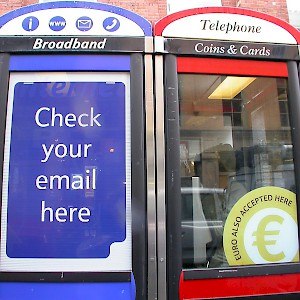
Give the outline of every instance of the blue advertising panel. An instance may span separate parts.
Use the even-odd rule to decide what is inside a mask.
[[[84,73],[61,72],[55,73],[19,73],[11,73],[8,104],[3,183],[2,212],[2,226],[1,271],[131,271],[130,183],[130,144],[129,77],[129,73]]]

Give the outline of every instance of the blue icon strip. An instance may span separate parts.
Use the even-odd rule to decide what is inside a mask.
[[[19,55],[17,56],[11,56],[10,61],[9,70],[12,71],[82,71],[130,71],[130,55],[54,55]]]
[[[10,12],[0,17],[0,28],[10,21],[18,17],[26,14],[33,13],[38,11],[54,9],[59,8],[81,8],[99,10],[113,13],[124,17],[136,23],[143,31],[145,36],[152,36],[152,27],[150,22],[141,16],[130,11],[119,7],[100,3],[90,2],[84,2],[82,1],[78,2],[64,1],[58,2],[52,2],[37,4],[32,5],[20,8]],[[28,29],[30,25],[28,22]]]

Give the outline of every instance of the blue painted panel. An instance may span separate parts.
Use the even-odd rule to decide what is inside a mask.
[[[125,86],[123,82],[75,82],[19,82],[15,85],[11,132],[9,175],[8,189],[7,236],[7,255],[12,258],[108,258],[111,244],[124,241],[126,234],[126,204],[125,131]],[[49,150],[46,158],[46,149]],[[93,232],[93,237],[88,233]]]
[[[10,61],[9,70],[12,71],[130,71],[130,55],[20,55],[18,56],[11,56]]]
[[[0,282],[0,299],[3,300],[54,300],[80,300],[84,299],[93,300],[97,299],[110,300],[131,300],[135,299],[132,287],[132,283],[128,282],[100,283],[40,283],[22,282],[24,283],[16,282]]]

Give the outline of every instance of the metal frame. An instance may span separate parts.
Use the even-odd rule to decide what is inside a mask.
[[[0,103],[1,107],[0,114],[0,137],[4,137],[5,135],[6,112],[7,108],[7,95],[9,79],[9,60],[10,58],[9,54],[1,54],[0,57],[0,71],[1,75],[0,86]],[[4,149],[4,138],[0,138],[0,164],[1,170],[3,169]],[[2,181],[3,179],[1,175],[0,179],[0,183],[2,187]]]
[[[156,121],[156,148],[157,180],[157,251],[158,269],[157,267],[158,288],[157,299],[161,300],[170,299],[174,300],[179,299],[179,283],[181,268],[181,235],[177,233],[181,232],[180,181],[179,149],[178,94],[176,63],[176,56],[167,54],[166,56],[158,55],[155,58],[155,69]]]
[[[292,274],[297,273],[300,265],[300,263],[294,263],[290,264],[286,263],[280,263],[282,264],[258,266],[257,265],[251,266],[242,266],[228,269],[216,268],[218,269],[185,270],[183,276],[184,280],[190,280],[210,278],[227,278],[234,277],[257,276],[269,274],[283,274],[281,273]],[[288,90],[289,108],[291,124],[291,132],[292,136],[294,157],[296,182],[299,182],[300,176],[300,142],[298,133],[300,130],[300,118],[298,117],[300,114],[300,92],[299,81],[298,66],[296,61],[276,62],[275,60],[274,64],[286,64],[287,68]],[[209,66],[209,68],[218,70],[216,73],[220,74],[220,65],[216,66]],[[262,70],[267,73],[262,76],[271,76],[273,70]],[[300,196],[300,185],[296,185],[296,194]],[[192,72],[198,74],[211,73],[205,68],[206,72],[194,71]],[[298,220],[300,220],[300,205],[297,205]],[[240,73],[245,75],[245,64]],[[201,57],[190,56],[191,59],[201,59]],[[251,72],[255,73],[259,72],[259,76],[261,71],[258,71],[254,68]],[[258,64],[263,64],[267,61],[257,61]],[[276,70],[275,75],[279,77],[284,75],[277,75],[278,70]],[[300,226],[298,226],[299,235],[300,237]],[[227,74],[225,69],[223,74]],[[230,69],[229,74],[233,73]],[[250,60],[244,60],[245,63]],[[234,57],[232,60],[237,61]],[[228,67],[224,64],[224,68]],[[273,63],[269,61],[266,63]],[[228,61],[228,59],[223,59]]]
[[[132,54],[131,57],[130,83],[131,103],[131,132],[132,178],[132,249],[132,267],[137,289],[136,299],[146,299],[146,292],[144,286],[146,286],[146,267],[144,263],[146,259],[146,186],[145,161],[145,139],[141,132],[145,132],[144,104],[144,100],[143,63],[143,58],[142,54]]]
[[[159,55],[155,57],[155,89],[156,103],[155,107],[156,111],[156,156],[157,176],[156,180],[157,186],[157,254],[157,275],[158,285],[157,298],[153,298],[151,299],[167,300],[167,288],[166,283],[167,279],[166,254],[166,249],[167,245],[166,240],[166,198],[165,157],[165,113],[164,96],[163,77],[164,73],[163,62],[163,55]]]
[[[298,65],[296,61],[287,61],[288,73],[288,102],[290,115],[291,131],[292,138],[293,144],[293,154],[295,169],[295,177],[296,187],[296,193],[298,201],[297,209],[298,225],[298,237],[300,237],[300,228],[299,224],[300,220],[300,203],[299,199],[300,193],[300,141],[299,137],[300,127],[300,93],[299,80]],[[300,240],[299,245],[300,247]]]
[[[166,192],[165,196],[166,202],[165,230],[167,266],[167,280],[166,291],[167,299],[178,299],[178,284],[176,284],[182,269],[181,262],[176,261],[181,255],[180,226],[180,190],[176,189],[180,186],[178,169],[179,155],[178,151],[179,147],[179,122],[178,118],[179,114],[178,110],[177,81],[176,56],[169,54],[159,55],[155,60],[164,59],[164,93],[156,100],[162,102],[160,98],[165,98],[165,119],[164,124],[160,121],[165,127],[162,134],[165,133],[165,147],[164,154],[166,158],[166,165],[164,165],[164,169],[166,176],[164,186]],[[300,263],[285,263],[269,266],[256,266],[227,269],[189,270],[183,271],[181,280],[211,279],[256,276],[271,274],[275,275],[284,273],[289,274],[293,274],[298,273]],[[300,96],[299,79],[297,65],[295,61],[287,61],[288,81],[291,123],[294,147],[295,165],[299,166],[300,160],[300,142],[297,135],[300,129],[300,120],[298,116],[300,115]],[[299,167],[295,170],[296,182],[299,182],[300,171]],[[162,114],[161,107],[157,106],[157,113]],[[157,159],[159,171],[163,170],[158,159]],[[300,186],[297,186],[297,195],[300,195]],[[299,217],[300,206],[298,206],[298,215]],[[156,78],[158,81],[162,78]],[[160,244],[157,248],[160,249]]]
[[[177,68],[176,55],[167,54],[165,55],[164,68],[165,72],[164,77],[165,105],[165,140],[166,174],[166,209],[167,213],[166,218],[166,240],[167,244],[166,248],[167,258],[167,299],[179,299],[179,284],[182,267],[181,238],[181,200],[180,163],[180,157],[179,146],[180,142],[179,127],[179,116],[178,89]]]
[[[157,239],[156,228],[157,224],[156,217],[156,184],[155,161],[155,139],[154,134],[155,118],[154,114],[153,73],[152,74],[153,64],[152,55],[146,54],[144,59],[145,63],[145,85],[145,105],[146,115],[145,119],[146,123],[146,150],[147,158],[146,156],[147,166],[146,170],[147,174],[147,214],[148,252],[148,268],[147,272],[148,280],[148,284],[147,288],[148,294],[148,299],[157,299],[157,281],[152,279],[157,277]]]
[[[136,295],[137,299],[146,299],[147,292],[144,287],[147,286],[146,267],[145,263],[147,250],[146,207],[147,200],[146,196],[145,149],[145,135],[140,133],[145,131],[145,110],[144,93],[145,89],[144,82],[144,54],[140,53],[134,53],[129,56],[130,65],[127,72],[130,72],[131,137],[132,159],[132,206],[133,210],[132,215],[132,264],[133,274],[136,285]],[[129,272],[105,272],[101,273],[89,272],[52,272],[0,272],[0,281],[37,282],[89,282],[129,282],[133,280]],[[1,73],[0,90],[1,115],[0,122],[0,148],[1,165],[3,164],[4,142],[6,116],[7,96],[10,67],[10,53],[0,54],[0,69]],[[147,87],[152,84],[152,76],[148,82]],[[39,71],[40,66],[35,64],[35,68]],[[0,180],[2,183],[2,175]]]

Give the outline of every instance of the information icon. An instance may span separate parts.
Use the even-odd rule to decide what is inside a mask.
[[[29,31],[33,31],[37,29],[39,25],[39,21],[36,17],[32,16],[28,16],[30,17],[25,18],[22,23],[22,26],[24,30]]]

